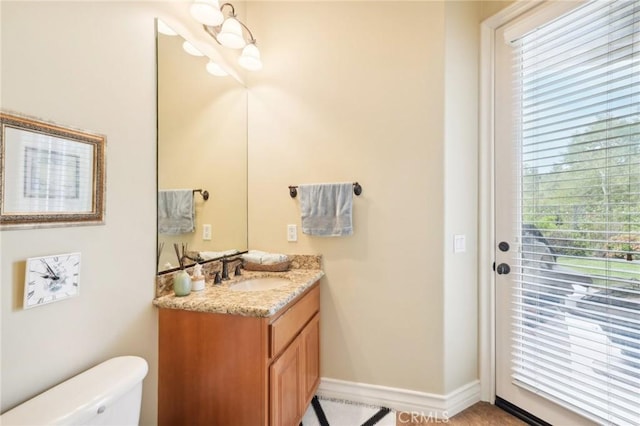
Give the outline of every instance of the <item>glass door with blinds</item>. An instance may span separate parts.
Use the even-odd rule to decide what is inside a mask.
[[[572,5],[571,9],[554,14],[544,4],[516,23],[496,31],[495,161],[496,239],[496,395],[552,424],[590,424],[640,425],[640,0],[614,1],[595,0]]]

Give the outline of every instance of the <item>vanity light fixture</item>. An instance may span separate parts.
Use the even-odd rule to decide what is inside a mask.
[[[214,62],[210,60],[207,64],[206,67],[207,72],[208,72],[212,75],[220,77],[224,77],[228,75],[228,74],[221,66]]]
[[[163,21],[161,19],[157,19],[157,29],[159,33],[169,36],[176,36],[178,32],[176,32]]]
[[[182,46],[185,52],[186,52],[191,55],[199,57],[204,56],[204,54],[197,49],[193,44],[188,41],[185,40]]]
[[[222,46],[233,49],[240,49],[247,45],[243,35],[241,23],[236,18],[235,14],[231,13],[222,25],[219,33],[217,34],[216,39]]]
[[[204,25],[216,26],[222,24],[224,17],[218,2],[218,0],[194,0],[190,8],[191,15],[199,22]]]
[[[226,8],[230,9],[227,18],[212,24],[213,20],[206,21],[198,17],[193,9],[205,8],[204,3],[208,5],[207,7],[212,7],[218,4],[217,0],[194,0],[191,6],[192,15],[202,24],[206,32],[218,43],[222,46],[233,49],[243,49],[241,55],[238,60],[239,65],[244,68],[251,71],[255,71],[262,68],[262,63],[260,53],[256,45],[256,40],[248,27],[237,18],[234,7],[231,3],[224,3],[218,9],[220,16],[224,16],[223,11]]]
[[[225,77],[229,75],[227,71],[219,65],[209,58],[206,69],[209,74],[219,77]],[[169,36],[176,36],[179,34],[160,19],[157,19],[157,29],[158,33]],[[185,39],[182,45],[183,49],[186,53],[198,57],[206,56],[190,42]]]
[[[262,64],[259,51],[255,44],[255,39],[246,45],[243,50],[241,55],[238,59],[239,65],[246,69],[250,71],[256,71],[262,69]]]

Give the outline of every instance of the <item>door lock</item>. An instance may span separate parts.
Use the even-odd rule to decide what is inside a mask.
[[[496,271],[499,275],[505,274],[509,274],[510,272],[510,267],[509,265],[505,263],[502,263],[497,266]]]

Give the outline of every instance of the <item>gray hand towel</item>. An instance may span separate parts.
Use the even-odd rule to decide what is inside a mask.
[[[352,215],[353,183],[339,183],[337,184],[311,184],[299,185],[302,230],[304,234],[319,236],[348,236],[353,234]]]
[[[182,190],[160,190],[158,193],[158,233],[174,235],[194,232],[195,228],[194,220],[195,218],[193,191],[190,189]]]
[[[271,265],[284,262],[288,260],[288,256],[286,254],[272,253],[256,250],[250,250],[241,257],[246,261],[251,263],[267,265]]]

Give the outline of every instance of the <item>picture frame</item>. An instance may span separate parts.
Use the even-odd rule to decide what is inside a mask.
[[[106,136],[95,133],[62,126],[37,119],[7,112],[0,112],[0,230],[67,226],[104,224],[106,183],[105,151]]]

